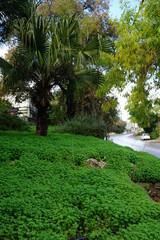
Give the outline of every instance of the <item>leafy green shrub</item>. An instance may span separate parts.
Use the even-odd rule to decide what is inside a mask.
[[[88,136],[92,135],[90,136],[102,137],[100,138],[104,137],[106,130],[106,126],[103,120],[101,119],[100,118],[98,123],[97,119],[93,116],[85,115],[81,114],[81,115],[76,116],[72,119],[71,120],[67,120],[64,124],[58,126],[58,128],[56,128],[56,132],[67,133],[78,134]]]
[[[151,139],[155,139],[159,137],[159,134],[157,130],[153,131],[150,133],[150,135]]]
[[[0,130],[13,130],[24,131],[28,131],[30,127],[29,123],[25,121],[20,119],[19,117],[15,116],[9,116],[5,115],[5,116],[0,115]]]
[[[126,122],[122,121],[123,120],[118,120],[115,124],[112,131],[118,133],[123,133],[125,130],[126,126]]]
[[[53,102],[53,105],[52,103],[51,108],[49,112],[49,116],[50,124],[53,125],[62,123],[66,117],[66,110],[64,104],[62,105],[60,105],[55,102]]]
[[[13,107],[11,105],[9,102],[5,101],[0,98],[0,130],[11,130],[28,131],[29,129],[29,123],[26,122],[20,119],[19,117],[15,116],[8,116],[8,110]]]
[[[7,114],[7,111],[12,108],[12,106],[8,101],[4,100],[1,98],[0,99],[0,114],[4,114],[3,113]]]

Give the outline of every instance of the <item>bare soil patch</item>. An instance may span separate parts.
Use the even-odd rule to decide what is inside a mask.
[[[138,182],[136,183],[139,187],[140,186],[146,189],[147,192],[151,200],[152,199],[154,201],[159,202],[160,204],[160,182],[155,183],[145,182]]]

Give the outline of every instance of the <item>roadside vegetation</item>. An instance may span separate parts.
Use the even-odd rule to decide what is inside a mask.
[[[130,120],[135,123],[147,133],[151,134],[151,138],[156,138],[159,134],[159,109],[160,103],[158,95],[155,97],[156,90],[159,89],[159,60],[160,52],[158,35],[160,23],[158,16],[158,11],[160,7],[158,0],[150,0],[142,1],[133,6],[126,0],[121,1],[122,14],[120,20],[110,18],[109,13],[109,1],[90,0],[80,1],[75,0],[61,1],[38,1],[30,0],[21,2],[20,0],[11,0],[10,7],[7,7],[7,3],[3,0],[0,6],[0,20],[1,24],[0,39],[0,43],[8,43],[12,38],[16,43],[16,47],[12,46],[5,59],[0,58],[0,67],[3,81],[0,81],[0,94],[3,96],[9,94],[14,95],[17,101],[21,101],[25,99],[29,96],[37,110],[36,134],[46,136],[48,127],[48,112],[51,112],[50,117],[51,124],[57,124],[67,119],[71,120],[83,113],[95,118],[98,125],[102,118],[106,125],[107,131],[113,132],[113,125],[116,126],[119,121],[118,110],[118,101],[114,93],[114,89],[123,90],[127,83],[131,83],[132,87],[131,94],[127,93],[128,103],[126,107],[130,115]]]
[[[130,120],[135,123],[154,139],[158,137],[160,129],[160,98],[151,95],[153,89],[154,94],[159,87],[160,52],[159,37],[160,24],[158,12],[160,6],[157,0],[145,0],[133,9],[126,0],[121,1],[122,15],[120,19],[110,19],[109,12],[109,1],[95,0],[51,0],[47,1],[25,0],[13,0],[7,1],[1,0],[0,5],[0,43],[11,43],[11,47],[4,59],[0,56],[0,187],[1,191],[0,212],[0,240],[21,240],[25,239],[42,240],[71,240],[85,235],[91,240],[160,240],[160,159],[147,153],[137,152],[128,147],[119,146],[111,142],[101,140],[111,132],[123,133],[127,124],[119,118],[118,99],[115,95],[115,90],[122,91],[128,83],[132,85],[131,95],[127,93],[128,103],[126,107],[130,115]],[[8,110],[12,108],[11,104],[4,100],[10,95],[15,97],[16,102],[20,102],[30,98],[32,103],[37,108],[36,126],[31,126],[16,116],[8,116]],[[90,158],[106,162],[105,168],[89,167],[86,162]]]
[[[33,135],[33,132],[4,132],[0,131],[0,156],[1,166],[0,171],[1,201],[0,205],[1,227],[0,233],[1,239],[47,239],[68,240],[78,237],[87,235],[90,240],[95,239],[160,239],[160,204],[150,200],[145,189],[138,186],[133,182],[141,181],[154,182],[152,183],[160,182],[160,163],[159,159],[146,153],[137,152],[127,147],[122,147],[108,141],[104,141],[94,137],[86,137],[77,135],[63,134],[50,134],[45,138]],[[102,169],[91,168],[85,164],[88,158],[106,161],[107,165]]]

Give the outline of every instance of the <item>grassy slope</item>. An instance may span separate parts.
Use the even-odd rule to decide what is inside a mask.
[[[5,132],[0,132],[0,159],[1,163],[0,176],[0,184],[2,199],[0,206],[0,212],[2,227],[0,231],[0,239],[14,239],[69,240],[79,236],[88,235],[90,240],[95,239],[101,240],[110,239],[134,239],[145,240],[160,239],[160,204],[150,201],[144,189],[137,186],[131,181],[131,177],[135,180],[150,181],[155,182],[160,180],[160,159],[146,153],[142,154],[129,148],[119,146],[115,144],[92,137],[75,136],[67,134],[51,134],[45,138],[36,136],[31,133]],[[86,160],[90,157],[106,160],[107,166],[103,169],[92,169],[86,166]]]

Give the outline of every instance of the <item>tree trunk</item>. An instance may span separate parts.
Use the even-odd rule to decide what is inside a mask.
[[[74,80],[70,79],[68,87],[66,93],[66,97],[67,113],[67,117],[70,119],[74,117],[76,112],[76,105],[74,97],[76,87],[75,84]]]
[[[67,94],[66,98],[67,112],[67,117],[70,119],[74,117],[76,112],[76,105],[75,105],[73,93],[68,93],[70,94]]]
[[[38,135],[45,136],[47,135],[48,123],[47,113],[47,109],[46,105],[44,108],[44,106],[42,107],[43,106],[38,106],[37,109],[38,109],[37,116],[36,134]]]

